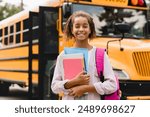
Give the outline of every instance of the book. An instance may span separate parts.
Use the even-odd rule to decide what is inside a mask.
[[[66,81],[66,79],[70,80],[83,71],[84,71],[84,61],[83,54],[79,53],[81,54],[72,54],[64,55],[63,58],[63,62],[64,74],[64,78]]]
[[[88,69],[88,49],[84,48],[69,48],[65,47],[64,49],[64,53],[67,54],[73,54],[82,53],[84,58],[85,70],[87,73]]]

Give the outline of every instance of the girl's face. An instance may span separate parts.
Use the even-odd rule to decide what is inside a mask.
[[[81,41],[89,38],[89,35],[91,32],[89,24],[87,18],[81,16],[79,17],[75,17],[73,23],[72,33],[74,36],[76,40],[80,40]]]

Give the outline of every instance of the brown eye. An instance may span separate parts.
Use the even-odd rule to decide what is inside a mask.
[[[75,28],[80,28],[80,26],[75,26]]]
[[[79,25],[75,25],[75,28],[80,28],[80,26]]]
[[[86,25],[82,27],[86,28],[89,26]]]

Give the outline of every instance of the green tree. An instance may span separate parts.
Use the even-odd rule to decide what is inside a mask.
[[[0,6],[0,20],[2,20],[15,14],[21,11],[21,10],[20,6],[17,6],[6,3],[4,6]]]

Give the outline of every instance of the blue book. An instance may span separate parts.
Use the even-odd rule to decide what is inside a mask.
[[[84,48],[69,48],[65,47],[64,49],[64,53],[67,54],[71,54],[82,53],[84,57],[85,70],[87,73],[88,69],[88,49]]]

